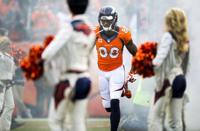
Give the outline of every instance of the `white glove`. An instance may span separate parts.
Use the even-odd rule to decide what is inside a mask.
[[[126,81],[129,82],[133,83],[134,82],[136,81],[136,75],[131,73],[129,73],[129,74]]]

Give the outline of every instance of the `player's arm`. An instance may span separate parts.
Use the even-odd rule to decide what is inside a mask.
[[[137,47],[136,46],[133,42],[131,33],[127,28],[123,27],[122,28],[123,36],[122,36],[124,44],[129,52],[132,56],[135,56],[137,51]]]
[[[127,49],[132,56],[135,56],[137,51],[137,47],[136,46],[131,39],[126,45],[125,45]]]
[[[132,40],[127,44],[126,45],[127,50],[131,53],[132,56],[135,56],[137,52],[137,48],[135,44],[134,44]],[[129,74],[134,74],[133,69],[134,71],[134,67],[132,64]]]
[[[125,45],[127,49],[132,56],[135,56],[137,52],[137,48],[132,39],[131,32],[125,29],[123,30],[125,30],[124,33],[124,39]],[[132,66],[130,71],[129,74],[135,73],[133,71],[134,67]]]

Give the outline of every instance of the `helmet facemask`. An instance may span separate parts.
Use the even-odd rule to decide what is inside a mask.
[[[115,24],[115,20],[114,20],[113,16],[101,16],[100,19],[100,25],[103,29],[105,31],[110,31],[114,28]]]

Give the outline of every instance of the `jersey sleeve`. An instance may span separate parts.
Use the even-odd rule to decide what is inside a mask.
[[[127,28],[123,27],[121,29],[123,36],[122,37],[125,45],[127,45],[132,39],[131,33]]]

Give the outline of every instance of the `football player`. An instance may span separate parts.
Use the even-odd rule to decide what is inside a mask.
[[[120,113],[119,100],[122,94],[124,81],[125,81],[125,70],[123,64],[123,50],[124,46],[126,47],[131,55],[135,56],[137,49],[135,45],[132,40],[130,31],[125,27],[119,26],[117,24],[118,18],[118,14],[114,7],[110,6],[101,7],[98,18],[99,26],[97,26],[95,30],[96,34],[96,41],[95,41],[98,58],[99,78],[99,82],[100,94],[102,98],[102,102],[103,106],[107,112],[111,112],[110,116],[111,126],[111,131],[117,131],[120,119]]]

